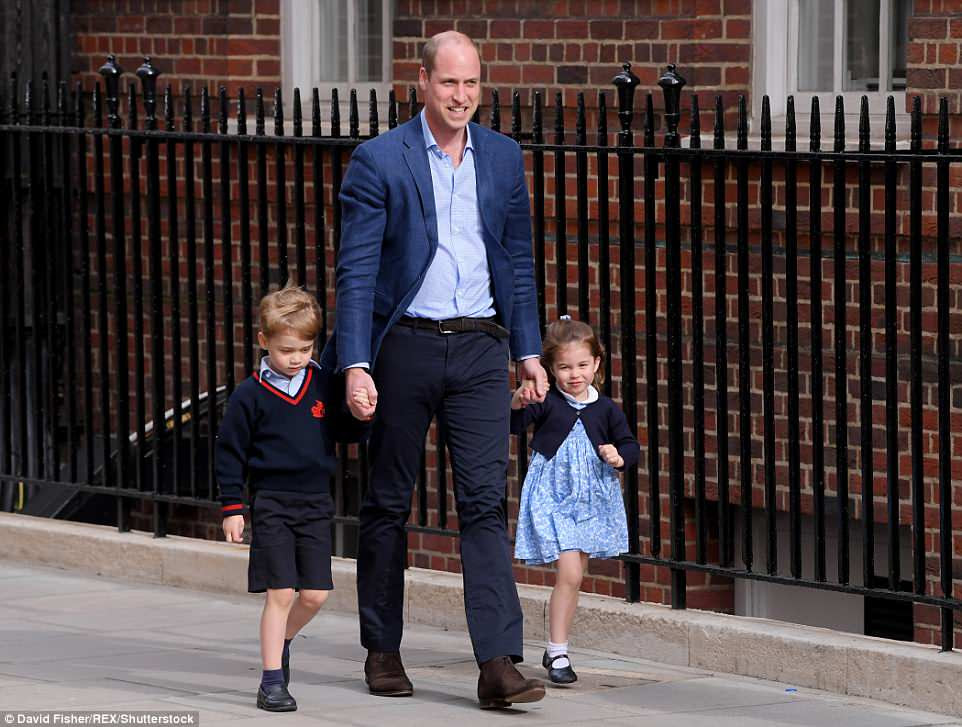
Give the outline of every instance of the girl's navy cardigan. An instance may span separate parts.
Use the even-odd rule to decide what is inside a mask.
[[[609,398],[601,394],[598,399],[581,409],[572,408],[561,392],[552,387],[542,403],[533,403],[521,409],[511,411],[511,430],[515,435],[522,432],[534,422],[534,434],[530,443],[532,449],[548,459],[553,457],[580,417],[588,436],[596,451],[600,444],[613,444],[625,462],[622,469],[635,466],[639,460],[640,445],[631,432],[623,411]]]

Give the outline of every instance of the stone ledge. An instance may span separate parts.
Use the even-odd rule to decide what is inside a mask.
[[[784,682],[794,685],[885,701],[924,710],[962,716],[962,691],[955,688],[962,670],[962,653],[941,653],[934,647],[837,632],[826,629],[694,610],[678,611],[656,604],[631,604],[607,597],[582,594],[574,628],[579,647],[685,666]],[[117,578],[225,593],[246,593],[247,547],[173,536],[157,539],[144,532],[118,533],[114,528],[0,513],[0,552],[7,561],[45,565]],[[411,622],[457,630],[466,630],[460,575],[412,568],[406,571],[406,619]],[[544,639],[549,587],[519,586],[527,639]],[[326,606],[338,611],[357,612],[354,560],[335,558],[332,566],[336,588]]]

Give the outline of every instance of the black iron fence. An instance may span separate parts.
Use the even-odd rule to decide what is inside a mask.
[[[632,110],[636,79],[626,65],[616,77],[618,128],[610,134],[605,94],[589,112],[580,93],[571,135],[559,92],[549,142],[542,93],[534,93],[526,132],[519,94],[512,96],[509,134],[521,143],[530,175],[540,323],[569,311],[596,326],[607,350],[605,390],[620,401],[645,450],[644,462],[624,476],[631,551],[624,556],[626,597],[641,599],[641,566],[668,567],[672,606],[685,608],[688,573],[701,572],[929,605],[941,609],[941,644],[952,648],[957,591],[953,474],[962,464],[954,444],[962,393],[950,384],[960,361],[962,302],[950,276],[959,277],[958,195],[949,177],[962,159],[948,144],[948,107],[941,103],[935,147],[923,144],[920,101],[913,104],[908,148],[898,148],[894,104],[889,98],[883,149],[871,148],[867,101],[861,107],[857,149],[848,148],[841,98],[836,103],[832,149],[823,151],[817,100],[813,101],[807,148],[800,148],[791,98],[781,148],[775,151],[767,98],[763,103],[758,148],[751,148],[745,99],[739,101],[732,149],[720,100],[705,114],[692,96],[687,144],[680,137],[682,79],[670,68],[661,80],[665,102],[663,142],[657,145],[652,94],[640,115]],[[57,86],[54,106],[48,88],[11,81],[0,118],[0,169],[5,170],[0,215],[0,480],[5,508],[64,515],[79,511],[84,498],[107,496],[116,503],[116,524],[127,530],[132,502],[152,502],[155,535],[164,535],[169,504],[213,504],[212,452],[220,409],[237,380],[254,369],[254,297],[290,277],[311,286],[329,317],[339,230],[338,190],[353,147],[380,129],[377,98],[370,96],[367,135],[362,136],[357,94],[350,93],[346,136],[336,93],[325,118],[315,89],[307,125],[297,91],[288,128],[279,90],[273,95],[273,134],[261,91],[253,99],[253,131],[244,94],[230,101],[222,89],[214,110],[206,88],[197,99],[156,93],[158,71],[147,60],[122,104],[119,69],[112,57],[101,70],[106,91]],[[412,531],[455,535],[442,433],[433,433],[416,492]],[[365,486],[364,450],[344,453],[336,487],[339,523],[354,522],[353,506]],[[510,517],[527,462],[522,436],[505,502]],[[389,98],[387,129],[418,111],[413,88],[405,109]],[[493,93],[486,123],[501,132],[502,106]],[[702,118],[714,120],[710,148],[702,148]],[[787,553],[779,548],[781,516],[787,517]],[[903,580],[903,553],[910,552],[911,581]],[[861,547],[861,567],[852,572],[854,542]],[[586,119],[597,119],[590,144]]]

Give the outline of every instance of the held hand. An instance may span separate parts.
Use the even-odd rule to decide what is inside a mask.
[[[241,543],[243,539],[244,521],[243,515],[232,515],[223,519],[222,525],[225,538],[227,542]]]
[[[603,444],[598,446],[599,455],[601,459],[611,466],[616,469],[620,468],[624,465],[624,461],[615,446],[610,444]]]
[[[518,377],[521,383],[521,389],[525,390],[522,394],[522,406],[535,402],[543,402],[548,390],[548,377],[538,358],[528,358],[519,363]]]
[[[378,394],[373,380],[369,373],[362,368],[351,368],[346,370],[346,402],[353,416],[360,421],[369,421],[373,419],[376,407]]]

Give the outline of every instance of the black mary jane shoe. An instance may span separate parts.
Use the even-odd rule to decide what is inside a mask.
[[[257,707],[264,710],[272,712],[291,712],[297,710],[297,703],[284,684],[272,684],[265,689],[262,685],[258,690],[257,697]]]
[[[570,684],[575,682],[579,679],[570,664],[570,658],[567,654],[563,654],[550,658],[546,650],[543,656],[542,665],[548,670],[548,678],[552,683],[559,684]],[[565,667],[556,668],[552,665],[560,659],[567,659],[569,663]]]

